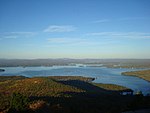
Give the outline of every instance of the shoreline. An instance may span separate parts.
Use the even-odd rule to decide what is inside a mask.
[[[137,77],[144,80],[148,82],[150,82],[150,70],[139,70],[141,71],[136,71],[124,72],[120,73],[125,76],[132,76]]]

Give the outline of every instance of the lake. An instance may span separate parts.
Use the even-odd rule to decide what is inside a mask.
[[[44,76],[79,76],[92,77],[97,78],[92,82],[101,83],[107,83],[121,85],[130,88],[134,90],[134,92],[141,91],[145,94],[150,93],[150,82],[148,82],[142,79],[136,77],[128,76],[124,76],[120,74],[123,72],[130,71],[143,70],[141,69],[137,69],[115,68],[97,67],[89,67],[71,66],[58,66],[46,67],[43,66],[39,67],[2,67],[2,69],[5,69],[5,72],[0,72],[0,75],[6,76],[9,75],[22,75],[27,77]]]

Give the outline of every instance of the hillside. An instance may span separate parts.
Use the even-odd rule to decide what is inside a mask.
[[[98,113],[113,113],[113,112],[117,113],[130,109],[137,108],[137,106],[143,108],[143,105],[146,107],[149,105],[149,97],[145,99],[145,97],[141,97],[144,99],[138,101],[135,105],[132,105],[136,99],[137,98],[131,95],[126,96],[120,95],[120,92],[125,91],[132,91],[129,89],[121,86],[110,84],[102,84],[92,83],[93,78],[79,77],[81,76],[75,77],[77,76],[67,76],[61,77],[63,76],[41,77],[28,78],[21,76],[6,76],[8,77],[1,76],[0,78],[2,78],[0,82],[0,112],[3,113],[19,113],[24,112],[39,113],[43,112],[50,113],[93,113],[91,112]],[[140,105],[142,101],[144,104]]]
[[[131,76],[133,76],[141,78],[150,82],[150,70],[144,70],[140,71],[135,71],[127,72],[123,72],[122,75]]]

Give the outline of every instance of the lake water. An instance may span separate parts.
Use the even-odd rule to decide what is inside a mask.
[[[136,92],[138,91],[142,91],[144,95],[145,94],[150,93],[150,82],[148,82],[144,80],[137,77],[128,76],[124,76],[120,74],[123,72],[130,71],[142,70],[140,69],[129,69],[121,68],[123,69],[118,68],[114,68],[98,67],[87,67],[69,66],[61,66],[45,67],[41,66],[43,67],[25,67],[27,68],[19,67],[4,67],[1,69],[5,69],[5,72],[0,72],[0,75],[6,76],[9,75],[22,75],[27,77],[44,76],[78,76],[93,77],[97,79],[93,82],[100,83],[108,83],[120,85],[125,86],[132,89]]]

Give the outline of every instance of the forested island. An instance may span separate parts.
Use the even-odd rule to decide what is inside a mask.
[[[42,112],[49,113],[120,113],[124,111],[139,109],[148,108],[150,107],[150,96],[144,96],[141,94],[136,95],[132,95],[131,93],[126,95],[122,95],[122,92],[132,92],[131,89],[125,87],[112,84],[102,84],[90,82],[95,79],[94,78],[78,76],[58,76],[40,77],[36,77],[30,78],[22,76],[0,76],[0,113],[19,113],[23,112],[36,113],[44,113]]]

